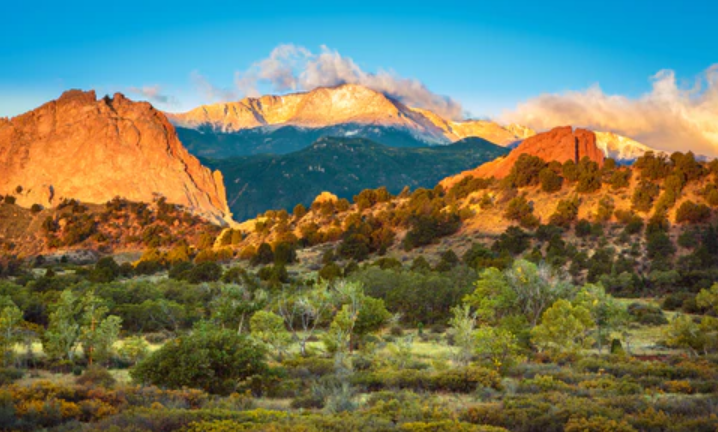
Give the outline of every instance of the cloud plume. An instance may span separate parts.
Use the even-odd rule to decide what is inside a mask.
[[[385,94],[409,106],[428,109],[450,119],[461,119],[464,112],[460,103],[447,96],[439,95],[431,91],[421,82],[415,79],[401,77],[391,71],[380,70],[375,73],[365,71],[352,60],[325,46],[316,54],[303,47],[290,44],[278,45],[268,57],[255,63],[247,70],[235,73],[235,85],[240,92],[247,96],[256,96],[260,94],[258,87],[261,84],[269,85],[273,91],[283,92],[288,91],[301,91],[344,84],[359,84]]]
[[[198,71],[194,71],[190,74],[190,78],[196,90],[201,94],[203,98],[209,102],[225,102],[235,100],[239,97],[235,90],[219,88],[211,83],[202,75]]]
[[[174,96],[163,94],[161,86],[157,85],[150,85],[152,86],[134,87],[128,87],[127,91],[136,95],[138,95],[146,99],[150,102],[156,104],[162,104],[172,106],[178,105],[178,100]]]
[[[567,92],[563,94],[545,94],[519,104],[514,111],[503,113],[501,120],[523,124],[539,130],[567,124],[604,131],[611,131],[637,140],[658,149],[670,151],[684,151],[691,150],[698,154],[718,156],[718,63],[702,73],[690,86],[678,85],[674,71],[662,70],[651,78],[652,90],[638,98],[630,98],[619,95],[608,95],[597,85],[580,92]]]

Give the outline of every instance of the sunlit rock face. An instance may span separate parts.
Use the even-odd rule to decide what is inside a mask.
[[[97,100],[94,90],[87,92],[73,90],[65,93],[58,99],[12,119],[0,121],[0,194],[16,196],[18,205],[29,206],[36,204],[53,207],[67,197],[90,203],[104,203],[117,196],[131,200],[149,202],[164,196],[169,203],[184,205],[192,212],[214,222],[223,223],[230,220],[222,175],[205,167],[185,149],[178,139],[174,128],[163,113],[154,109],[149,103],[132,101],[119,94]]]
[[[595,133],[584,129],[573,129],[569,126],[555,128],[550,131],[538,134],[525,140],[506,156],[484,164],[471,171],[467,171],[456,176],[450,177],[441,182],[443,186],[451,186],[467,176],[478,177],[491,177],[502,178],[507,176],[518,159],[523,153],[539,157],[546,161],[558,161],[562,163],[569,160],[578,162],[585,156],[603,166],[604,152],[597,146]]]

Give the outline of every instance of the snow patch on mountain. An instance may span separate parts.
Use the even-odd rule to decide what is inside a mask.
[[[664,151],[656,150],[634,140],[611,132],[595,132],[596,136],[596,145],[604,154],[607,158],[611,158],[620,163],[631,163],[649,151],[659,154],[668,154]]]

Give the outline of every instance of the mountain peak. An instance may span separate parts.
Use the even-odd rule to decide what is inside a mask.
[[[257,98],[245,98],[239,101],[202,106],[184,113],[168,114],[168,118],[177,126],[189,129],[208,129],[215,132],[230,133],[257,128],[274,128],[289,126],[317,129],[344,124],[353,124],[404,130],[427,144],[448,144],[470,136],[484,138],[498,145],[507,146],[535,133],[529,129],[516,126],[511,130],[489,121],[471,120],[460,122],[448,120],[429,110],[407,106],[390,96],[362,85],[353,83],[345,83],[330,87],[319,87],[310,91],[279,96],[268,95]]]
[[[188,112],[176,114],[168,114],[168,118],[177,126],[193,129],[208,128],[215,131],[230,132],[260,127],[288,125],[315,128],[347,123],[399,125],[408,125],[409,122],[402,113],[405,107],[381,93],[357,84],[344,84],[333,87],[320,87],[310,91],[279,96],[264,96],[257,98],[245,98],[237,102],[232,102],[202,106]]]

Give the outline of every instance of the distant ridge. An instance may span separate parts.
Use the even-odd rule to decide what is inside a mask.
[[[506,149],[479,138],[468,138],[446,146],[415,148],[402,148],[390,147],[362,138],[323,137],[304,149],[286,155],[261,155],[221,159],[205,159],[207,165],[222,171],[226,179],[229,205],[238,222],[253,217],[270,209],[283,209],[291,211],[296,204],[310,205],[316,196],[325,190],[343,198],[350,199],[364,189],[385,187],[392,193],[397,194],[406,186],[415,189],[421,187],[433,187],[443,178],[508,153]]]

